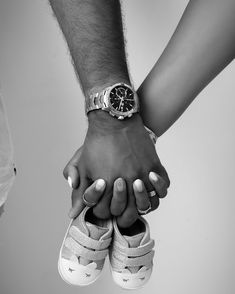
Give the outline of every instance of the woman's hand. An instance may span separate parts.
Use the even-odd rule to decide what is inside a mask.
[[[160,176],[155,173],[151,172],[149,176],[149,180],[151,181],[156,192],[156,195],[152,197],[148,193],[144,184],[139,178],[133,182],[133,189],[137,211],[140,210],[142,211],[147,210],[151,205],[151,208],[148,212],[152,211],[158,208],[159,204],[159,198],[165,197],[167,193],[167,189],[166,182]],[[117,222],[120,227],[126,227],[126,220],[119,216],[124,212],[127,202],[127,196],[126,183],[121,177],[115,180],[113,187],[113,194],[110,209],[114,212],[113,216],[117,216]],[[85,190],[84,195],[85,200],[90,203],[98,203],[103,195],[104,189],[106,184],[103,179],[98,179]],[[85,207],[85,203],[83,203],[83,208]]]
[[[156,190],[159,197],[164,197],[167,193],[167,188],[169,185],[169,180],[166,171],[162,165],[160,171],[161,169],[162,176],[153,172],[145,174],[149,181],[143,182],[143,190],[141,190],[140,185],[132,185],[137,176],[130,181],[128,185],[125,180],[120,177],[114,180],[110,190],[110,199],[108,203],[108,207],[109,215],[98,215],[98,217],[108,218],[112,215],[117,216],[119,225],[123,227],[126,227],[132,224],[138,216],[138,212],[136,207],[141,210],[145,210],[148,204],[149,208],[149,203],[147,195],[147,191]],[[95,215],[97,208],[104,196],[104,192],[107,191],[107,187],[106,182],[94,181],[88,179],[81,181],[81,176],[84,172],[79,164],[83,150],[83,146],[77,150],[77,151],[64,170],[64,175],[70,184],[70,186],[74,189],[72,195],[72,204],[71,217],[74,217],[79,214],[84,207],[84,204],[82,198],[82,194],[89,192],[85,199],[90,199],[97,204],[94,210]],[[158,197],[152,197],[151,202],[152,210],[157,209],[159,202]],[[135,198],[133,197],[131,202],[130,203],[128,192],[131,191],[132,197],[135,193]],[[128,171],[126,168],[123,170],[123,165],[119,164],[120,171]],[[130,218],[130,211],[133,211],[133,217]],[[149,142],[150,146],[153,146],[152,141]],[[98,174],[102,176],[100,170]],[[147,182],[148,187],[144,183]],[[97,176],[97,179],[102,177]]]

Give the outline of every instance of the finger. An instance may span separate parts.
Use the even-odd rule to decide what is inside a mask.
[[[144,187],[146,190],[148,192],[153,190],[153,186],[149,179],[148,173],[145,174],[145,175],[141,177],[141,180],[144,185]]]
[[[112,196],[113,184],[111,186],[106,180],[106,186],[102,196],[96,206],[94,206],[93,211],[94,215],[99,218],[104,219],[106,219],[111,218],[110,205]]]
[[[113,216],[117,216],[121,215],[124,211],[127,203],[127,197],[126,182],[121,178],[119,178],[115,180],[113,187],[113,195],[111,200],[110,211]]]
[[[106,183],[105,182],[103,179],[97,179],[92,185],[87,188],[83,195],[83,198],[89,203],[93,203],[97,204],[103,193],[104,192]],[[85,202],[84,204],[86,204]]]
[[[82,151],[82,147],[80,147],[75,153],[71,159],[65,167],[63,171],[63,174],[65,178],[68,182],[71,188],[76,189],[78,189],[77,188],[79,184],[79,172],[77,168],[77,164],[80,157]]]
[[[69,165],[67,171],[67,175],[68,175],[67,179],[69,186],[73,189],[77,189],[79,185],[79,173],[76,167],[72,165]]]
[[[145,210],[149,209],[150,206],[151,208],[151,203],[147,192],[143,182],[139,179],[138,179],[134,181],[133,186],[134,193],[136,202],[137,210],[145,211]]]
[[[156,210],[159,206],[160,202],[159,198],[157,195],[153,197],[150,197],[149,199],[151,203],[151,211],[152,211]]]
[[[165,180],[167,188],[169,188],[170,184],[170,180],[167,172],[165,168],[163,168],[165,167],[161,165],[161,169],[158,174],[164,179],[162,180]]]
[[[160,202],[157,194],[155,197],[150,197],[145,186],[143,182],[141,181],[143,185],[143,187],[144,188],[140,187],[138,192],[138,187],[137,188],[135,183],[135,185],[133,184],[134,193],[135,195],[137,208],[144,211],[145,210],[149,208],[149,205],[151,205],[151,210],[148,212],[156,210],[159,206]],[[135,181],[140,181],[141,180],[137,180]],[[137,183],[138,186],[138,182]],[[143,189],[143,192],[142,190]]]
[[[150,172],[149,175],[149,179],[152,184],[154,187],[159,197],[160,198],[164,198],[167,194],[167,184],[165,180],[160,176],[156,173],[154,172]]]
[[[127,200],[128,198],[127,206],[125,210],[122,215],[117,217],[117,225],[124,228],[129,227],[139,218],[136,207],[135,198],[132,185],[132,182],[128,182],[127,185],[127,189],[128,195]]]
[[[81,177],[80,185],[79,185],[78,189],[74,189],[72,192],[72,208],[70,209],[69,216],[71,218],[76,218],[81,212],[84,209],[85,205],[83,202],[82,197],[83,194],[90,184],[90,183],[86,177]]]

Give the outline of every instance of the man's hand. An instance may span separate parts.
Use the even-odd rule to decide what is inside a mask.
[[[161,164],[151,140],[145,129],[140,117],[137,113],[131,118],[124,121],[119,121],[103,111],[94,111],[89,113],[89,126],[81,154],[77,153],[77,160],[73,157],[73,165],[78,171],[80,178],[80,183],[77,189],[73,190],[73,208],[71,217],[75,217],[81,211],[84,206],[82,202],[82,196],[88,186],[94,181],[101,178],[105,180],[106,184],[105,190],[103,196],[93,210],[95,215],[100,218],[108,218],[112,215],[119,216],[119,224],[124,227],[132,224],[138,217],[135,200],[133,192],[133,183],[137,178],[143,180],[147,191],[153,190],[153,186],[149,180],[149,173],[153,171],[162,176],[168,186],[169,182],[167,174],[164,168]],[[113,190],[113,184],[116,179],[121,177],[125,180],[128,197],[127,204],[123,213],[123,209],[122,205],[111,205]],[[65,177],[68,175],[68,165],[64,171]]]

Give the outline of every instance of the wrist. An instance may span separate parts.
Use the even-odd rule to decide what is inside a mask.
[[[95,111],[90,111],[88,114],[88,119],[89,127],[95,128],[100,130],[109,131],[113,131],[128,128],[133,126],[137,124],[143,124],[140,114],[138,113],[133,114],[132,117],[124,119],[125,120],[119,120],[116,118],[111,116],[108,112],[101,110],[93,110]]]
[[[94,93],[100,92],[106,88],[115,84],[122,82],[126,84],[131,85],[130,79],[129,79],[128,75],[113,75],[105,79],[104,79],[101,81],[97,81],[92,83],[92,86],[86,88],[85,90],[85,94],[86,100],[88,96]]]

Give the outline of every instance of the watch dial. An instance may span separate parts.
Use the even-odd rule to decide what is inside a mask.
[[[120,85],[113,88],[110,93],[110,103],[112,107],[116,110],[120,112],[127,112],[131,110],[132,110],[135,105],[134,95],[133,91],[124,85]]]

